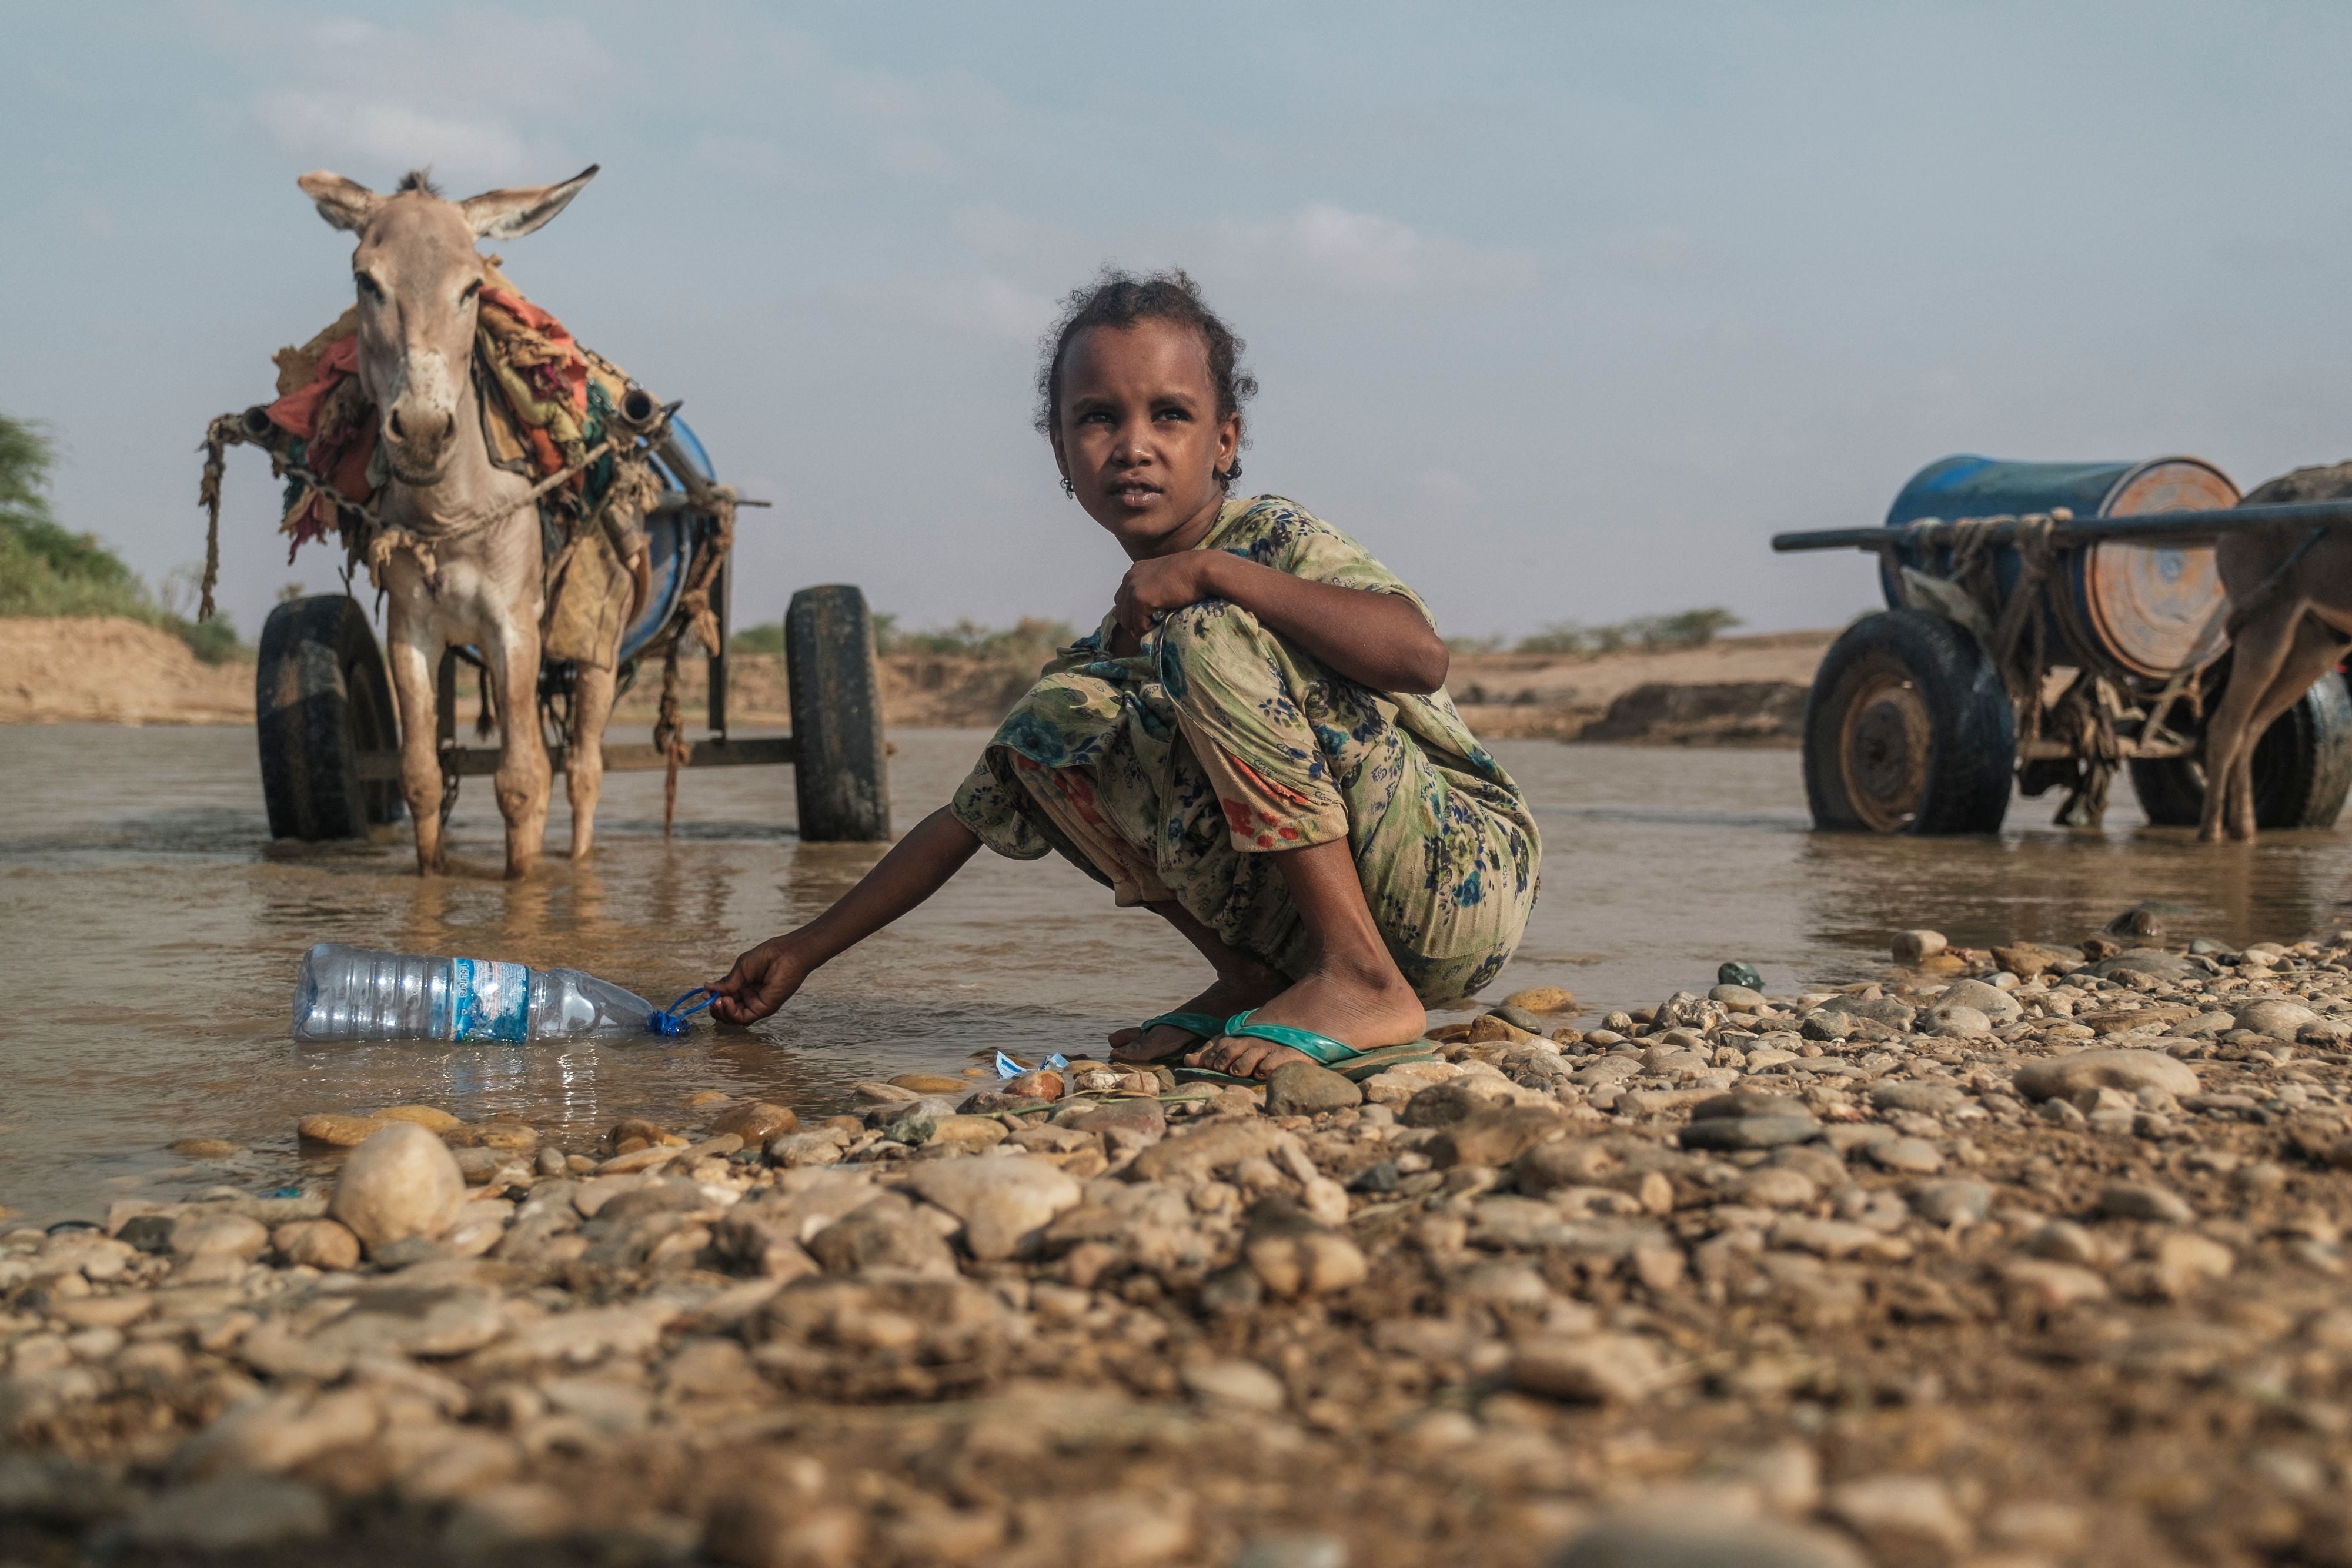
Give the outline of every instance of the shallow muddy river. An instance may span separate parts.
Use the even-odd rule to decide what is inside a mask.
[[[0,1203],[37,1219],[100,1213],[110,1197],[303,1179],[292,1128],[303,1113],[427,1102],[471,1117],[508,1109],[580,1143],[621,1113],[674,1117],[698,1089],[772,1098],[808,1112],[841,1103],[852,1081],[919,1069],[957,1072],[978,1052],[1087,1050],[1110,1029],[1174,1005],[1200,986],[1189,950],[1146,913],[1112,911],[1108,893],[1059,861],[1019,864],[982,853],[933,904],[821,973],[783,1013],[750,1031],[701,1027],[677,1042],[572,1050],[392,1045],[299,1049],[289,1041],[289,987],[299,953],[320,940],[583,967],[660,1001],[722,972],[740,947],[815,914],[877,856],[877,848],[798,843],[789,772],[770,768],[689,774],[680,781],[677,837],[662,841],[658,774],[608,779],[596,858],[577,867],[559,858],[519,886],[499,880],[499,826],[487,779],[469,781],[452,823],[462,874],[420,881],[405,840],[323,851],[270,844],[250,729],[62,727],[0,729]],[[2066,832],[2045,825],[2056,799],[2018,802],[2000,839],[1902,841],[1810,833],[1795,752],[1582,747],[1521,740],[1495,747],[1535,801],[1547,844],[1544,893],[1518,958],[1490,994],[1533,983],[1567,984],[1593,1009],[1654,1002],[1678,987],[1705,988],[1726,957],[1757,963],[1771,988],[1876,973],[1891,928],[1927,924],[1968,945],[2017,937],[2076,940],[2132,903],[2156,897],[2191,907],[2175,925],[2237,941],[2294,937],[2331,919],[2352,877],[2352,831],[2271,835],[2257,846],[2200,850],[2183,831],[2145,828],[2124,789],[2104,833]],[[985,737],[976,732],[900,732],[893,768],[901,830],[947,796]],[[163,1145],[194,1134],[233,1139],[248,1151],[230,1161],[186,1163]],[[549,842],[567,832],[560,789]]]

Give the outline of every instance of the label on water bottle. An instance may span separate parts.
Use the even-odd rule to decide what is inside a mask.
[[[459,1041],[525,1042],[528,1038],[530,968],[524,965],[459,957],[451,959],[454,1038]]]

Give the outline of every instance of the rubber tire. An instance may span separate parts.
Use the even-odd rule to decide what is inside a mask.
[[[397,751],[400,735],[387,670],[368,621],[352,599],[341,594],[305,597],[281,602],[271,611],[262,632],[256,674],[257,735],[266,807],[272,838],[315,841],[367,838],[372,828],[398,821],[404,809],[397,780],[362,781],[356,761],[361,751]]]
[[[887,841],[890,836],[889,792],[873,624],[862,591],[849,584],[803,588],[793,595],[783,623],[800,839],[805,841]]]
[[[2331,670],[2271,726],[2257,743],[2252,765],[2257,830],[2326,829],[2336,824],[2352,786],[2352,700],[2343,676]],[[2151,825],[2193,828],[2200,823],[2206,795],[2204,769],[2198,758],[2134,759],[2128,764],[2134,789]]]
[[[1816,828],[1824,831],[1903,832],[1925,836],[1995,832],[2003,821],[2011,794],[2015,760],[2015,712],[1997,672],[1976,639],[1954,622],[1922,610],[1906,609],[1868,614],[1843,632],[1824,655],[1809,695],[1804,716],[1803,763],[1807,794]],[[1880,828],[1870,821],[1850,795],[1842,758],[1847,709],[1863,696],[1866,681],[1890,675],[1905,679],[1925,710],[1928,739],[1922,765],[1923,785],[1907,825]]]

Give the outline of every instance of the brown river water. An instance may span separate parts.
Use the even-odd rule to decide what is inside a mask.
[[[751,1030],[696,1030],[682,1040],[567,1049],[393,1044],[305,1049],[289,1040],[290,983],[302,949],[320,940],[586,968],[659,1001],[722,973],[740,948],[817,913],[878,856],[876,846],[803,845],[793,837],[791,774],[778,768],[690,772],[680,783],[677,837],[662,841],[658,774],[609,777],[592,862],[556,859],[520,885],[499,880],[500,828],[487,779],[469,781],[452,822],[461,874],[419,880],[406,839],[322,850],[270,843],[250,728],[58,727],[0,729],[0,1203],[35,1220],[100,1214],[110,1198],[313,1181],[327,1169],[297,1155],[293,1124],[306,1113],[426,1102],[470,1117],[510,1110],[582,1146],[619,1114],[680,1119],[688,1095],[709,1088],[821,1112],[845,1104],[853,1081],[917,1070],[959,1072],[979,1053],[1097,1050],[1107,1030],[1177,1004],[1203,983],[1189,949],[1144,911],[1113,911],[1108,893],[1058,860],[1020,864],[983,853],[930,904],[821,972],[785,1011]],[[1756,963],[1771,989],[1881,974],[1890,929],[1931,924],[1958,943],[2080,937],[2147,897],[2188,905],[2174,925],[2231,940],[2292,939],[2335,918],[2352,878],[2352,831],[2271,834],[2257,845],[2199,849],[2184,831],[2147,829],[2122,786],[2104,832],[2048,827],[2056,799],[2018,802],[1999,839],[1909,841],[1811,833],[1794,751],[1576,747],[1529,739],[1494,747],[1535,802],[1546,845],[1543,894],[1517,958],[1489,995],[1532,984],[1567,984],[1593,1009],[1655,1002],[1677,988],[1705,988],[1727,957]],[[902,830],[946,798],[985,738],[978,731],[898,733],[893,808]],[[235,1159],[188,1163],[164,1145],[197,1134],[245,1145]],[[559,789],[549,842],[564,842],[566,813]]]

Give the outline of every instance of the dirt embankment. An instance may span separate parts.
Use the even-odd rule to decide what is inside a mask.
[[[1486,738],[1549,736],[1560,739],[1697,743],[1791,742],[1797,736],[1804,695],[1834,631],[1809,631],[1719,639],[1701,647],[1657,653],[1633,653],[1587,659],[1527,654],[1459,654],[1453,661],[1449,687],[1474,732]]]
[[[0,617],[0,723],[111,722],[131,724],[250,723],[254,715],[254,670],[250,663],[203,664],[173,635],[127,618]]]
[[[1793,738],[1805,688],[1833,632],[1817,632],[1724,639],[1697,649],[1583,659],[1520,654],[1457,654],[1450,687],[1474,731],[1486,738],[1523,737],[1697,743],[1784,742]],[[177,638],[127,619],[0,618],[0,723],[250,723],[254,716],[251,664],[202,664]],[[894,727],[991,727],[1020,695],[1033,674],[1029,668],[976,657],[895,653],[880,660],[885,722]],[[789,720],[788,689],[780,656],[741,653],[730,660],[730,717],[741,725],[783,725]],[[620,724],[651,723],[658,705],[659,667],[647,666],[615,710]],[[681,699],[690,721],[707,712],[707,666],[692,659],[681,669]],[[471,683],[461,683],[461,703],[471,704]]]

